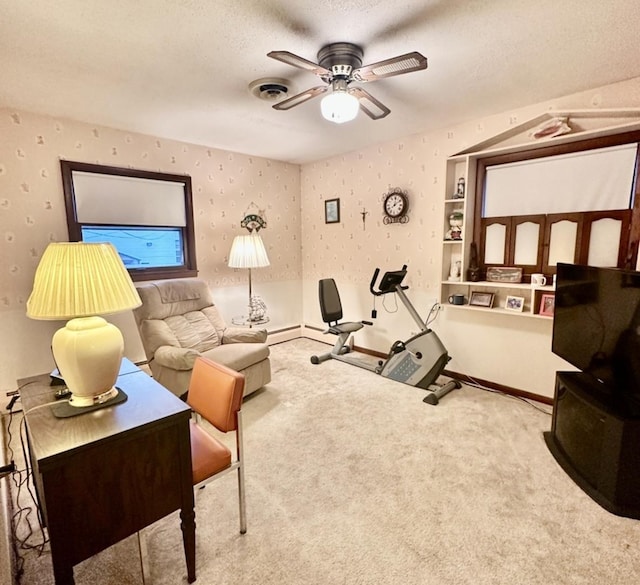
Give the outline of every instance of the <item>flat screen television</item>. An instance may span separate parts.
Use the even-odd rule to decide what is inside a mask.
[[[557,267],[557,273],[552,348],[554,353],[594,379],[601,395],[630,408],[634,411],[640,408],[640,272],[610,268],[604,268],[560,263]]]

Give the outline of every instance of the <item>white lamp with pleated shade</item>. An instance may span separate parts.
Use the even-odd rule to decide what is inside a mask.
[[[256,268],[269,266],[270,264],[264,244],[261,238],[257,232],[252,232],[247,235],[236,236],[233,241],[229,257],[228,265],[232,268],[246,268],[249,272],[249,315],[248,322],[250,327],[255,319],[252,310],[252,283],[251,272],[252,268]]]
[[[102,403],[118,395],[114,385],[119,372],[124,350],[124,341],[119,329],[99,316],[121,312],[140,306],[141,300],[125,267],[114,246],[107,243],[66,242],[49,244],[44,253],[35,274],[33,289],[27,303],[27,316],[34,319],[51,320],[69,320],[66,326],[56,332],[52,340],[52,352],[58,369],[71,393],[70,405],[81,407]]]

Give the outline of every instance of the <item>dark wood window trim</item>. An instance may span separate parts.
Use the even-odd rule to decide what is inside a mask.
[[[479,243],[478,253],[481,270],[486,271],[487,266],[484,261],[485,229],[491,223],[508,223],[504,266],[512,265],[513,255],[511,251],[515,249],[515,225],[505,220],[517,218],[482,218],[486,169],[490,166],[596,149],[636,142],[640,142],[640,131],[632,131],[565,143],[560,145],[540,146],[528,150],[476,158],[476,176],[473,227],[473,241]],[[635,269],[640,238],[640,180],[635,180],[634,206],[632,210],[555,214],[547,216],[542,234],[538,255],[540,264],[533,269],[524,266],[524,275],[541,271],[547,274],[555,274],[555,267],[548,266],[548,249],[551,223],[560,219],[581,216],[577,237],[578,237],[576,262],[586,261],[587,255],[591,223],[603,217],[615,217],[611,214],[619,214],[623,222],[618,261],[619,268]],[[636,177],[640,168],[640,152],[636,159]]]
[[[78,222],[72,172],[76,171],[129,177],[159,181],[165,181],[179,183],[184,185],[184,200],[186,225],[181,228],[184,247],[184,266],[178,267],[139,269],[129,268],[128,271],[133,281],[191,277],[198,275],[196,260],[191,179],[188,175],[178,175],[118,167],[71,161],[60,160],[68,229],[69,241],[82,241],[81,229],[83,224]]]

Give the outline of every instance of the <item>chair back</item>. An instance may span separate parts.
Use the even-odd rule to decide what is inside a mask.
[[[187,402],[191,408],[222,432],[237,430],[237,414],[241,409],[245,379],[244,375],[206,358],[200,356],[195,359],[188,391]]]
[[[335,323],[342,319],[343,315],[341,302],[338,290],[335,282],[333,278],[328,278],[319,280],[319,300],[323,321],[328,324]]]

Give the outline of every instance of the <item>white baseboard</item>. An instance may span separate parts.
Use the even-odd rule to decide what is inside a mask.
[[[267,340],[267,344],[271,345],[283,342],[292,340],[298,338],[302,336],[301,329],[302,331],[302,326],[295,326],[293,327],[273,332],[269,332]]]
[[[333,345],[335,342],[335,336],[331,335],[327,335],[321,330],[315,327],[311,327],[303,325],[301,327],[301,336],[330,345]]]

